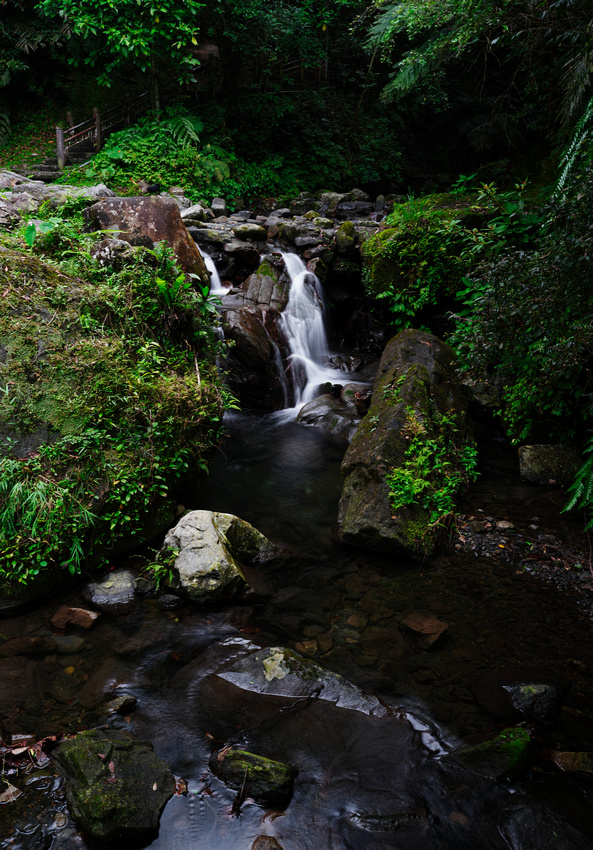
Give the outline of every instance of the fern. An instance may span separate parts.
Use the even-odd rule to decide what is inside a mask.
[[[593,527],[593,438],[591,438],[584,450],[585,459],[582,465],[578,471],[572,484],[568,489],[570,499],[563,509],[563,513],[576,507],[585,511],[590,515],[584,530],[587,530]]]
[[[180,147],[190,147],[199,142],[199,135],[202,131],[204,127],[203,121],[199,118],[195,116],[178,116],[167,121],[167,126],[175,143]]]
[[[561,162],[562,171],[554,189],[553,197],[558,198],[563,191],[583,145],[590,131],[589,125],[593,116],[593,96],[589,101],[585,110],[582,116],[575,127],[572,135],[572,139],[562,155]]]

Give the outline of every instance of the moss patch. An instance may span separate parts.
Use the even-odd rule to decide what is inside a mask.
[[[2,580],[25,582],[45,571],[65,569],[71,571],[105,560],[106,548],[136,542],[146,530],[148,517],[158,515],[170,501],[171,486],[204,466],[208,451],[216,439],[221,415],[221,395],[213,359],[213,336],[198,295],[189,289],[180,289],[172,303],[169,285],[178,274],[166,253],[160,256],[157,270],[141,261],[115,274],[89,265],[83,277],[66,274],[52,259],[36,256],[3,235],[0,244],[0,410],[0,559]]]

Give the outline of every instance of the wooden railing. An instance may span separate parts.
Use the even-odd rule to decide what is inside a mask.
[[[146,91],[132,99],[128,94],[125,102],[101,113],[97,108],[93,108],[93,116],[78,124],[73,124],[72,114],[68,113],[68,129],[56,128],[57,158],[59,168],[63,169],[68,156],[68,151],[78,145],[88,143],[96,152],[100,151],[106,138],[114,131],[129,126],[150,110],[151,106],[150,92]],[[274,76],[296,78],[302,85],[311,84],[320,84],[327,79],[327,62],[323,61],[313,66],[305,64],[302,59],[291,59],[283,62],[279,61],[270,63],[266,58],[256,57],[256,59],[240,67],[240,87],[263,84],[265,89],[269,80]],[[177,93],[183,83],[178,77],[160,86],[160,94],[163,102],[173,94]],[[193,76],[200,76],[213,70],[215,62],[212,58],[209,63],[204,63],[192,72]]]
[[[100,151],[106,138],[114,131],[129,126],[150,110],[151,106],[151,99],[150,92],[146,91],[133,98],[128,95],[124,102],[103,112],[93,107],[93,116],[75,125],[69,112],[67,116],[69,126],[65,130],[56,126],[57,158],[59,167],[63,170],[70,148],[87,143],[97,152]],[[160,96],[163,103],[172,95],[178,93],[183,83],[179,78],[175,78],[160,86]],[[211,63],[207,63],[200,66],[193,72],[194,77],[209,72],[212,68]]]

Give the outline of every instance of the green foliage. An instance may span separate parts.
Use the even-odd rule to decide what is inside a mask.
[[[85,64],[95,65],[110,56],[101,80],[108,85],[113,71],[130,59],[143,71],[151,69],[151,62],[157,57],[174,60],[180,69],[190,69],[199,63],[187,45],[197,44],[198,23],[197,14],[204,4],[193,0],[181,4],[172,0],[159,0],[158,6],[147,0],[119,0],[116,4],[109,0],[40,0],[35,8],[44,15],[59,15],[69,23],[73,32],[85,39]]]
[[[90,235],[76,234],[71,220],[65,220],[34,241],[33,250],[53,260],[53,264],[3,248],[0,276],[5,296],[0,305],[0,336],[8,357],[0,375],[0,419],[4,424],[0,462],[0,558],[3,578],[25,582],[40,570],[61,569],[77,572],[82,565],[102,562],[107,546],[140,539],[145,523],[170,504],[172,486],[205,466],[205,458],[219,431],[223,398],[214,367],[215,342],[210,319],[216,306],[177,270],[169,250],[162,246],[155,254],[136,248],[136,263],[117,272],[95,267],[88,251]],[[60,267],[71,262],[70,252],[78,253],[78,271],[86,280],[69,277]],[[53,437],[38,450],[29,448],[45,430]],[[18,322],[14,318],[25,305],[35,305]]]
[[[473,292],[465,299],[470,312],[458,319],[457,328],[450,342],[456,347],[463,365],[475,375],[496,382],[501,388],[504,416],[510,436],[516,441],[531,440],[565,442],[578,434],[592,411],[589,365],[593,352],[593,291],[590,258],[592,248],[593,175],[586,168],[581,171],[568,199],[557,207],[550,206],[540,213],[550,223],[536,251],[510,250],[495,257],[471,274]]]
[[[406,203],[397,205],[386,221],[391,228],[379,233],[365,243],[363,251],[365,258],[363,280],[369,294],[384,300],[393,316],[393,324],[399,330],[415,325],[428,307],[455,296],[467,307],[472,304],[474,295],[469,279],[470,271],[480,262],[497,255],[513,246],[529,247],[536,233],[541,235],[545,215],[537,208],[529,208],[526,199],[527,181],[523,181],[510,190],[502,192],[493,184],[483,184],[476,194],[468,196],[461,192],[417,198],[410,197]],[[470,226],[476,219],[482,222],[480,227]],[[465,290],[459,287],[465,281]]]
[[[593,526],[593,438],[591,438],[585,446],[583,454],[584,458],[583,462],[568,490],[570,498],[563,510],[565,512],[576,507],[587,512],[588,518],[585,527],[585,531],[590,530]]]
[[[432,413],[428,422],[422,423],[415,417],[412,409],[408,407],[409,431],[406,435],[408,443],[403,464],[390,470],[386,477],[390,492],[390,498],[393,511],[412,505],[419,505],[428,513],[431,526],[437,524],[454,511],[456,498],[461,490],[469,485],[477,476],[477,450],[471,445],[459,446],[456,437],[458,430],[456,417],[453,411],[447,414]]]
[[[135,183],[140,180],[160,183],[165,189],[172,185],[179,185],[202,195],[208,191],[212,184],[230,176],[229,162],[233,156],[219,146],[207,143],[197,148],[203,123],[198,117],[178,114],[168,119],[158,121],[151,118],[144,118],[135,125],[111,135],[102,151],[94,157],[91,167],[86,170],[84,183],[100,179],[128,191],[136,191]],[[63,179],[69,181],[72,175],[68,174]]]

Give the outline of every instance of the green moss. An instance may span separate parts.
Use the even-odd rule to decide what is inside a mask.
[[[492,779],[509,779],[517,775],[522,769],[526,761],[530,739],[529,733],[522,727],[504,729],[496,738],[467,749],[456,751],[444,757],[443,762],[451,763]]]
[[[210,763],[213,771],[223,779],[230,786],[238,790],[243,789],[246,794],[261,802],[281,804],[287,803],[292,793],[295,772],[290,766],[246,751],[229,749],[214,755]]]
[[[176,482],[204,467],[209,448],[215,442],[221,419],[221,393],[214,364],[214,340],[199,296],[187,288],[179,292],[174,305],[164,299],[164,284],[177,273],[167,255],[161,256],[157,270],[147,266],[139,256],[137,264],[116,274],[88,266],[80,278],[65,273],[54,263],[18,248],[15,240],[0,240],[0,422],[0,576],[6,581],[26,582],[44,571],[65,568],[72,571],[104,561],[107,548],[121,547],[125,541],[139,542],[153,517],[171,502],[170,491]]]

